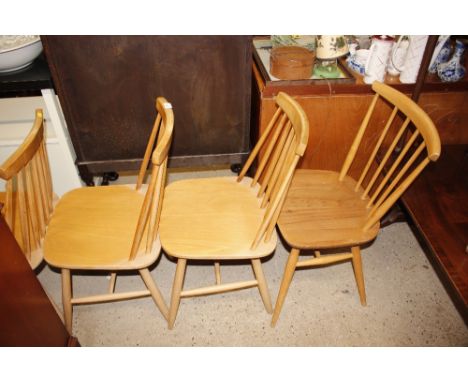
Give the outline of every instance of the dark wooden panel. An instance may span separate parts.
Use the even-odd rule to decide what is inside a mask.
[[[144,150],[155,116],[154,101],[157,96],[164,95],[173,105],[175,116],[175,129],[171,157],[194,157],[188,164],[197,165],[197,158],[210,156],[219,161],[219,156],[226,155],[226,164],[233,154],[246,154],[249,149],[251,61],[251,38],[247,36],[44,36],[43,40],[46,54],[80,164],[85,163],[91,167],[112,170],[137,167]]]
[[[76,340],[70,341],[69,335],[35,275],[1,215],[0,216],[0,241],[1,245],[0,262],[0,346],[65,346],[70,345],[75,346],[79,345]]]

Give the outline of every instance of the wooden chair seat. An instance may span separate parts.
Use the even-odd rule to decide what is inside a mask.
[[[283,236],[289,245],[302,249],[320,249],[352,246],[365,243],[375,238],[379,230],[379,221],[368,231],[363,231],[362,228],[371,209],[366,207],[369,198],[361,199],[364,191],[361,187],[355,192],[356,181],[347,175],[343,181],[339,181],[339,173],[334,171],[298,169],[295,173],[282,211],[278,221],[278,225]]]
[[[57,205],[49,226],[44,244],[45,259],[49,264],[59,268],[76,269],[100,269],[113,270],[138,269],[149,266],[158,258],[160,250],[160,244],[158,239],[150,254],[139,253],[134,260],[129,260],[129,255],[146,189],[135,190],[135,185],[114,185],[116,186],[82,188],[73,190],[64,195]],[[114,217],[109,225],[109,217]]]
[[[211,260],[215,254],[217,260],[249,259],[263,257],[272,253],[276,247],[277,237],[274,233],[268,241],[262,241],[255,249],[251,249],[251,244],[255,238],[256,232],[263,219],[265,210],[260,208],[261,200],[257,196],[259,186],[251,187],[252,178],[245,177],[241,182],[237,182],[237,177],[224,177],[220,178],[192,179],[174,182],[166,188],[160,227],[160,232],[165,253],[186,259]]]

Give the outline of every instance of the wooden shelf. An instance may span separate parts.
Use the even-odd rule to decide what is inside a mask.
[[[363,76],[348,68],[345,58],[339,59],[340,65],[352,79],[312,80],[293,80],[271,81],[255,47],[253,47],[254,68],[254,74],[263,85],[264,89],[263,94],[264,97],[273,97],[280,91],[302,96],[313,95],[342,94],[372,94],[371,85],[364,83]],[[434,74],[428,73],[424,84],[422,88],[422,92],[447,92],[468,91],[468,79],[466,75],[462,80],[453,83],[443,82]],[[402,84],[397,77],[387,75],[385,79],[385,83],[391,85],[400,91],[410,95],[415,88],[415,84]],[[255,73],[256,68],[258,73]]]

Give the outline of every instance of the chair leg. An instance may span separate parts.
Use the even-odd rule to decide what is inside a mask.
[[[177,264],[174,281],[173,284],[171,300],[169,315],[168,324],[168,328],[171,329],[173,328],[179,306],[184,279],[187,260],[179,258]]]
[[[360,297],[360,301],[362,306],[366,306],[366,297],[364,279],[363,275],[362,262],[360,251],[360,246],[351,247],[351,251],[353,255],[352,259],[352,263],[355,277]]]
[[[262,268],[260,259],[252,259],[251,261],[255,276],[258,283],[258,288],[266,310],[270,315],[272,312],[272,307],[271,300],[267,285]]]
[[[278,319],[287,293],[296,268],[297,261],[299,256],[300,250],[293,247],[289,256],[287,262],[280,287],[273,315],[271,323],[271,326],[274,327]]]
[[[115,290],[116,279],[117,275],[116,272],[112,272],[110,276],[110,279],[108,293],[113,294]]]
[[[214,262],[215,272],[215,280],[217,285],[220,285],[221,283],[221,277],[220,266],[220,262],[218,261],[216,262]]]
[[[72,335],[72,315],[73,311],[71,302],[72,294],[71,274],[69,269],[61,269],[62,287],[62,300],[64,315],[65,326],[70,335]]]
[[[151,293],[152,298],[165,319],[168,320],[169,314],[168,308],[160,291],[153,279],[150,273],[148,268],[138,270],[146,286]]]

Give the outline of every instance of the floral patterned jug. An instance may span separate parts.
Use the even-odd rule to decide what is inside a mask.
[[[464,77],[465,73],[465,69],[460,61],[465,49],[463,42],[459,40],[456,40],[454,53],[452,57],[448,62],[439,64],[437,70],[438,75],[441,80],[445,82],[454,82],[459,80]]]
[[[433,74],[437,73],[437,69],[440,64],[448,61],[450,57],[451,50],[450,35],[441,35],[438,40],[430,63],[428,71]]]

